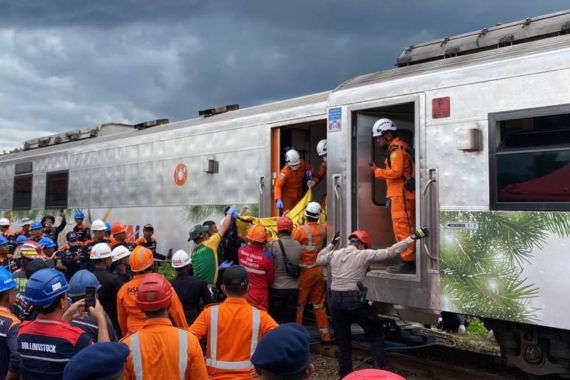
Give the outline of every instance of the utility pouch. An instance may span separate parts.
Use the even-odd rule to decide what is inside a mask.
[[[367,302],[368,302],[366,298],[367,296],[368,288],[364,286],[362,282],[359,281],[357,284],[359,291],[358,289],[359,297],[359,302],[362,304],[367,304]]]
[[[414,177],[407,179],[404,183],[404,187],[406,191],[410,192],[414,192],[415,190],[415,177]]]
[[[300,272],[301,270],[300,266],[292,263],[288,260],[284,247],[284,246],[281,240],[277,240],[278,243],[280,247],[285,266],[285,269],[288,275],[294,278],[298,278],[300,276]]]

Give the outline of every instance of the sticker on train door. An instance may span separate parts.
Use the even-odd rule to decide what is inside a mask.
[[[181,163],[176,166],[174,173],[174,181],[177,186],[182,186],[186,183],[188,176],[187,167],[183,164]]]
[[[332,108],[328,110],[328,132],[338,132],[342,131],[342,108],[338,107],[336,108]]]

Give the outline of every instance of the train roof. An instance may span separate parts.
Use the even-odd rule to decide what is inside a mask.
[[[224,121],[254,117],[265,114],[273,113],[293,109],[299,107],[323,103],[323,116],[326,110],[325,102],[327,101],[330,91],[317,93],[259,105],[223,113],[207,117],[201,117],[163,124],[158,125],[150,128],[115,134],[95,137],[77,141],[59,144],[12,153],[0,156],[0,163],[18,160],[18,161],[73,149],[102,143],[119,139],[126,139],[143,135],[156,134]],[[277,117],[271,122],[280,122],[281,118]]]

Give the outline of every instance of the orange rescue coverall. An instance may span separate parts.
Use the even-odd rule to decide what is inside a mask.
[[[119,291],[117,297],[117,309],[119,326],[124,337],[142,328],[146,321],[144,313],[136,304],[136,297],[138,286],[145,274],[134,275],[132,280],[124,284]],[[179,299],[174,289],[169,310],[169,315],[176,326],[183,329],[187,329],[188,327],[183,308]]]
[[[319,168],[318,172],[313,178],[313,180],[315,184],[315,186],[319,184],[322,180],[326,178],[327,172],[327,162],[325,161],[323,161]]]
[[[189,329],[199,340],[207,336],[206,361],[207,370],[210,379],[221,380],[244,379],[256,379],[257,375],[250,361],[259,341],[270,331],[279,325],[265,312],[250,305],[246,299],[232,297],[228,297],[222,304],[208,304]]]
[[[307,222],[306,224],[298,227],[292,232],[292,238],[300,243],[302,248],[300,260],[301,272],[299,279],[299,293],[296,320],[297,324],[302,324],[304,308],[308,298],[310,296],[318,326],[321,333],[321,339],[326,342],[330,340],[328,320],[324,304],[326,291],[322,268],[315,265],[319,251],[323,248],[327,234],[326,226],[315,222]]]
[[[174,327],[168,318],[147,319],[143,326],[136,333],[124,338],[122,342],[128,345],[131,351],[126,361],[124,378],[128,380],[145,379],[190,379],[207,380],[208,376],[201,348],[197,338],[188,331]],[[185,369],[182,377],[180,372],[183,367]],[[137,368],[140,373],[136,374]]]
[[[281,199],[284,205],[283,211],[290,210],[302,199],[302,186],[307,171],[312,171],[312,167],[302,160],[298,170],[293,170],[287,164],[281,171],[279,177],[275,182],[274,193],[274,200]]]
[[[409,145],[396,136],[390,143],[388,149],[390,156],[385,162],[385,168],[377,168],[374,173],[376,179],[381,180],[386,180],[387,188],[387,197],[390,201],[390,207],[393,229],[395,237],[398,242],[405,239],[411,235],[414,229],[415,223],[415,192],[410,192],[404,189],[405,180],[412,177],[414,168],[410,158],[404,149],[409,149]],[[405,251],[400,254],[402,260],[408,262],[415,261],[415,245],[411,244]]]

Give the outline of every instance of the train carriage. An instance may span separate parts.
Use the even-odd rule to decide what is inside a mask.
[[[92,219],[123,220],[136,235],[141,223],[155,223],[160,251],[187,247],[188,227],[207,218],[220,218],[223,207],[229,204],[247,205],[260,216],[275,215],[272,185],[283,163],[283,153],[289,145],[298,148],[312,166],[321,164],[314,149],[321,137],[328,139],[328,170],[326,182],[315,189],[314,199],[319,201],[327,194],[328,221],[331,233],[339,230],[344,238],[356,227],[370,231],[375,248],[394,243],[384,183],[374,180],[367,165],[371,160],[382,166],[386,155],[374,149],[371,133],[373,123],[384,116],[394,120],[414,148],[416,187],[416,225],[430,227],[431,237],[417,244],[417,274],[391,274],[382,266],[373,267],[367,277],[368,296],[384,313],[395,313],[408,320],[428,321],[442,310],[484,317],[510,362],[532,374],[570,373],[570,305],[564,300],[570,281],[570,134],[570,12],[560,12],[409,47],[402,52],[395,69],[358,77],[343,83],[332,91],[224,113],[212,109],[205,117],[147,128],[123,126],[128,132],[105,136],[105,126],[85,134],[101,136],[65,143],[66,136],[28,143],[28,147],[48,145],[0,157],[0,210],[14,219],[60,208],[88,210]]]

